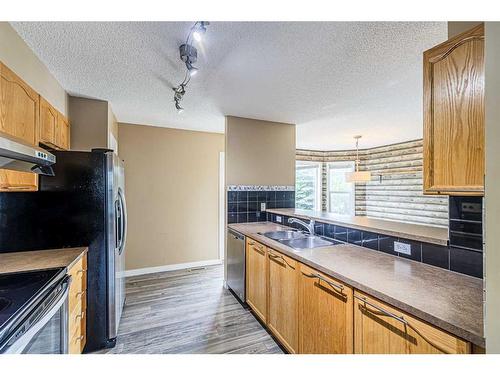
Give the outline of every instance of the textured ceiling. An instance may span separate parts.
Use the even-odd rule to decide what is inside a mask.
[[[87,23],[22,22],[11,24],[70,94],[109,100],[119,121],[167,127],[224,132],[224,114],[297,124],[297,147],[321,150],[352,148],[354,134],[364,134],[360,147],[368,147],[422,137],[422,52],[447,38],[447,25],[443,22],[396,23],[390,22],[212,22],[199,49],[198,66],[201,70],[191,81],[182,104],[186,110],[180,115],[174,109],[172,87],[182,81],[184,70],[178,56],[178,46],[184,41],[192,22],[107,22]]]

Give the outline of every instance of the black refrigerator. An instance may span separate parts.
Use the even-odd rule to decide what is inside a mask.
[[[115,345],[118,327],[125,299],[125,280],[124,275],[127,220],[124,181],[124,164],[112,150],[96,149],[89,152],[67,151],[55,151],[56,163],[53,168],[55,176],[40,176],[38,192],[14,193],[0,193],[0,253],[84,246],[88,247],[87,292],[87,341],[83,352],[90,352]]]

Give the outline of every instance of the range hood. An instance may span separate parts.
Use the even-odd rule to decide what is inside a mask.
[[[42,148],[30,145],[17,140],[5,134],[1,133],[0,136],[0,169],[6,169],[25,172],[31,172],[44,175],[55,176],[51,166],[56,162],[56,157]]]

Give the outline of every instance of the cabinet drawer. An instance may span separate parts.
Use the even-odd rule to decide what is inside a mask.
[[[407,314],[374,298],[355,291],[355,352],[363,354],[463,354],[472,352],[469,343]]]

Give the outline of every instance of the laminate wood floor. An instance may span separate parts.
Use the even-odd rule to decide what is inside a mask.
[[[249,354],[254,353],[267,354],[284,353],[281,349],[248,309],[244,308],[229,291],[223,287],[223,266],[213,266],[202,269],[175,271],[132,277],[127,279],[126,301],[119,328],[116,347],[98,353],[142,354],[183,353],[228,353]]]

